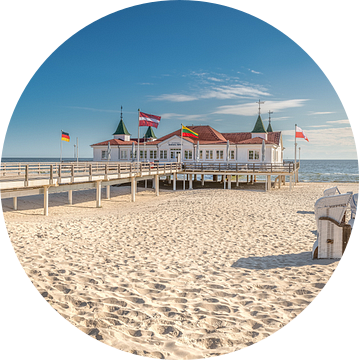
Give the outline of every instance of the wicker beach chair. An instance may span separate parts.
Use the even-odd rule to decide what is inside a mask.
[[[336,187],[329,188],[325,190],[324,191],[324,196],[331,196],[335,195],[340,194],[340,192],[338,188],[339,187],[334,186]]]
[[[348,223],[353,229],[356,214],[358,198],[358,193],[357,193],[353,195],[350,201],[351,218],[348,222]]]
[[[347,245],[351,231],[351,226],[345,222],[345,214],[352,197],[352,192],[338,195],[325,196],[317,200],[315,204],[314,209],[317,227],[317,239],[313,246],[312,253],[312,258],[330,258],[334,259],[341,258]]]

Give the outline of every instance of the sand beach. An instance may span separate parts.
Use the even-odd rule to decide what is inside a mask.
[[[139,189],[135,204],[130,202],[130,191],[128,187],[112,187],[110,200],[103,200],[101,209],[95,208],[95,194],[92,190],[73,193],[73,205],[67,205],[67,193],[50,195],[49,217],[43,217],[42,196],[36,196],[19,199],[17,212],[13,211],[11,199],[2,200],[6,226],[16,254],[31,281],[47,302],[69,322],[90,336],[115,348],[147,357],[171,359],[198,359],[229,353],[246,347],[270,336],[300,314],[322,290],[338,265],[339,260],[311,260],[311,249],[316,237],[316,227],[313,209],[315,201],[322,196],[324,189],[337,185],[341,192],[358,191],[357,184],[299,183],[290,192],[288,186],[268,192],[249,190],[202,189],[182,191],[161,190],[160,196],[156,198],[151,190]]]

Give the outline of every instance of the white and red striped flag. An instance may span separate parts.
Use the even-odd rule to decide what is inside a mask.
[[[296,126],[296,130],[295,137],[298,138],[303,138],[307,141],[309,142],[309,141],[307,137],[304,132],[300,127]]]
[[[157,128],[158,125],[161,119],[161,117],[159,116],[149,114],[141,112],[139,112],[139,126],[149,126]]]

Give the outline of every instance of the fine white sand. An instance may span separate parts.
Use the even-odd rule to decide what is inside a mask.
[[[43,217],[42,196],[18,198],[18,211],[12,211],[12,199],[3,200],[3,208],[6,225],[16,253],[28,276],[47,302],[72,324],[96,339],[121,350],[149,357],[172,359],[189,359],[202,358],[233,352],[266,338],[285,325],[304,310],[326,284],[338,264],[337,260],[311,260],[311,251],[316,229],[313,208],[315,201],[322,196],[323,190],[336,184],[323,183],[298,183],[291,192],[288,186],[268,192],[259,191],[210,189],[180,191],[162,191],[158,198],[149,190],[139,189],[135,203],[130,203],[129,187],[111,188],[111,200],[103,200],[101,209],[95,208],[95,195],[93,191],[73,192],[73,205],[67,205],[67,193],[50,195],[49,217]],[[341,192],[358,190],[356,184],[337,184]]]

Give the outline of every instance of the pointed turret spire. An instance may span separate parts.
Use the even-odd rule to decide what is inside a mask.
[[[266,131],[262,120],[260,115],[259,114],[255,125],[252,131],[252,133],[267,133],[267,131]]]
[[[122,117],[122,105],[121,108],[120,122],[116,129],[115,133],[113,133],[115,139],[126,141],[129,141],[130,139],[130,134],[126,127]]]
[[[267,132],[273,132],[273,130],[271,124],[271,119],[270,115],[274,113],[270,111],[268,112],[269,114],[269,124],[267,130]]]
[[[126,127],[122,118],[122,105],[121,107],[121,113],[120,122],[114,134],[112,135],[131,135],[128,131]]]
[[[157,139],[157,138],[151,126],[149,126],[143,138],[146,139]]]

